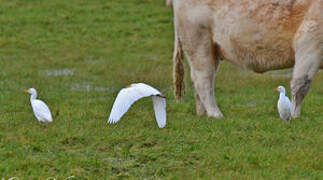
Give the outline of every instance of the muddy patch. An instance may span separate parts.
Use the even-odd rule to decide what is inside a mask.
[[[278,78],[287,79],[291,79],[292,77],[292,69],[286,69],[284,70],[279,70],[273,71],[269,71],[267,74],[273,78]]]
[[[1,70],[0,72],[0,76],[7,76],[8,73],[4,70]]]
[[[100,63],[105,61],[105,59],[101,58],[89,58],[84,60],[85,62],[94,63]]]
[[[67,68],[63,69],[47,69],[40,72],[42,74],[44,74],[48,76],[70,76],[74,75],[75,69],[70,69]]]
[[[107,87],[101,86],[96,86],[91,84],[91,83],[84,82],[82,83],[73,83],[71,86],[71,90],[75,91],[76,90],[86,91],[88,92],[92,91],[105,92],[110,92],[114,90],[114,88]]]

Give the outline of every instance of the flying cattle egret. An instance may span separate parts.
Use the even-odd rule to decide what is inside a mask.
[[[152,96],[153,101],[153,105],[155,113],[156,120],[159,128],[161,128],[165,127],[166,123],[166,98],[156,89],[146,84],[142,83],[135,83],[120,90],[113,105],[108,121],[108,123],[115,123],[119,121],[121,117],[125,114],[133,103],[140,99],[144,97]]]
[[[31,104],[34,114],[40,123],[41,122],[52,122],[52,116],[50,111],[48,107],[43,101],[36,99],[37,97],[37,93],[36,89],[32,88],[30,88],[23,91],[30,94],[31,94],[30,100]]]
[[[277,105],[278,111],[281,119],[285,120],[286,121],[290,120],[291,114],[291,107],[289,98],[286,96],[285,95],[285,88],[282,86],[280,86],[277,88],[274,89],[280,92],[280,94],[279,99]]]

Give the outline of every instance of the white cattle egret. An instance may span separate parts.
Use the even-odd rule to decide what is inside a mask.
[[[280,92],[280,94],[279,99],[277,105],[278,111],[281,119],[282,119],[286,121],[290,120],[291,116],[291,104],[289,99],[286,95],[285,97],[285,88],[282,86],[280,86],[277,88],[274,89]]]
[[[117,96],[112,108],[108,121],[108,123],[115,123],[119,121],[121,117],[125,114],[133,103],[140,99],[144,97],[152,96],[153,101],[153,105],[155,113],[156,120],[159,128],[161,128],[165,127],[166,123],[166,98],[156,89],[146,84],[142,83],[136,83],[130,85],[125,88],[121,89]]]
[[[48,107],[43,101],[36,99],[37,97],[37,92],[34,88],[30,88],[23,91],[30,94],[31,94],[30,100],[31,104],[34,114],[40,123],[41,122],[52,122],[52,116],[50,111]]]

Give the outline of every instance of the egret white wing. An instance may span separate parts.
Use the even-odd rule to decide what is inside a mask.
[[[156,89],[146,84],[142,83],[134,83],[136,84],[131,84],[131,88],[137,89],[135,90],[144,97],[155,95],[160,95],[161,93]]]
[[[117,96],[112,108],[108,121],[108,123],[115,123],[119,121],[122,116],[126,113],[133,103],[142,98],[145,97],[156,95],[160,95],[161,93],[156,89],[146,84],[142,83],[134,83],[129,86],[129,87],[121,89]]]
[[[289,98],[286,96],[285,97],[285,101],[286,111],[285,109],[286,115],[286,119],[289,120],[291,116],[291,107]]]
[[[287,106],[290,107],[291,107],[289,98],[286,96],[285,95]]]
[[[281,97],[278,102],[278,105],[277,105],[280,116],[281,119],[285,120],[289,120],[291,115],[291,109],[290,102],[288,97],[284,96],[285,97]]]
[[[155,115],[157,123],[159,127],[160,128],[161,128],[165,127],[166,123],[166,98],[158,96],[153,96],[152,99],[153,99],[153,103]]]
[[[43,101],[39,100],[33,100],[32,102],[32,106],[34,113],[37,118],[40,118],[37,120],[43,121],[52,122],[52,116],[50,111],[48,107]]]
[[[119,121],[122,116],[126,113],[133,103],[140,99],[141,98],[145,97],[150,96],[152,95],[150,90],[148,88],[148,90],[140,86],[135,86],[138,84],[132,84],[131,86],[127,88],[123,88],[118,94],[112,108],[108,121],[108,123],[115,123]]]

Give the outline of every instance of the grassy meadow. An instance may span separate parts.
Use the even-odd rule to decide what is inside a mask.
[[[193,90],[189,75],[189,68],[186,62],[186,95],[181,103],[176,103],[172,93],[172,67],[173,33],[172,10],[165,7],[164,0],[31,0],[12,0],[0,2],[0,178],[18,177],[20,179],[45,179],[49,177],[64,179],[71,176],[75,179],[278,179],[323,179],[323,71],[319,72],[313,82],[312,87],[303,104],[301,117],[289,123],[280,120],[275,106],[279,95],[273,88],[283,84],[289,93],[290,70],[286,70],[257,74],[242,70],[226,62],[222,63],[217,75],[215,91],[218,104],[226,118],[218,119],[196,116]],[[135,103],[118,124],[108,126],[107,119],[118,90],[133,82],[145,82],[161,90],[167,97],[167,126],[163,129],[158,129],[154,116],[151,97]],[[29,100],[30,96],[22,91],[32,86],[38,90],[38,97],[48,104],[54,116],[54,122],[41,126],[33,115]]]

